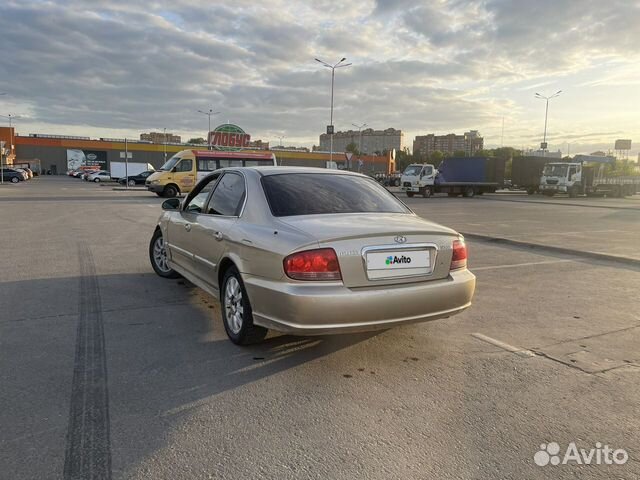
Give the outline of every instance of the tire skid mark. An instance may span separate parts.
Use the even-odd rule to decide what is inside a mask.
[[[101,299],[95,265],[91,251],[87,245],[83,243],[78,246],[80,273],[79,312],[69,418],[66,442],[63,478],[67,480],[83,479],[84,480],[111,479],[111,454],[106,354]]]

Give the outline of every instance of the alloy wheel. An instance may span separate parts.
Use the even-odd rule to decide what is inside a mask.
[[[159,270],[165,273],[169,272],[171,270],[168,264],[165,244],[162,236],[159,236],[156,240],[153,247],[153,258],[155,263]]]
[[[233,277],[230,277],[227,282],[225,288],[225,296],[224,300],[225,310],[225,317],[229,328],[234,334],[238,334],[242,328],[243,322],[243,305],[242,290],[237,279]]]

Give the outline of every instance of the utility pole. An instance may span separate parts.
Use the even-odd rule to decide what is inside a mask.
[[[128,190],[128,185],[129,181],[128,176],[128,141],[126,137],[125,138],[125,185],[125,189]]]
[[[166,131],[166,127],[163,129],[164,133],[163,140],[164,138],[164,161],[166,164],[167,156],[167,140]]]
[[[351,63],[345,64],[341,63],[347,59],[344,56],[340,61],[333,65],[327,63],[315,57],[315,60],[320,63],[324,66],[331,69],[332,73],[331,80],[331,95],[330,118],[330,131],[328,132],[330,136],[330,162],[332,162],[333,154],[333,138],[334,132],[333,117],[334,89],[335,69],[345,67],[352,65]]]
[[[546,156],[547,146],[546,138],[547,126],[548,111],[549,101],[552,98],[559,96],[562,91],[561,89],[554,94],[550,96],[544,96],[538,93],[535,93],[535,97],[546,101],[545,114],[543,141],[541,145],[541,149],[543,150],[543,156]]]
[[[198,110],[197,112],[208,116],[208,125],[207,138],[208,150],[212,150],[211,140],[209,137],[211,130],[211,116],[215,116],[221,112],[213,112],[213,109],[209,109],[208,111]]]

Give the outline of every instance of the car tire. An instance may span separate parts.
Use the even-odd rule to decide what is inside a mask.
[[[136,184],[135,180],[129,179],[131,180],[127,180],[129,181],[127,182],[129,186],[135,186]]]
[[[412,198],[414,196],[414,192],[407,191],[406,194],[408,198]]]
[[[19,183],[19,181],[20,181],[18,177],[12,177],[11,180],[12,183]]]
[[[167,198],[172,198],[177,196],[178,194],[177,188],[172,185],[169,185],[164,188],[163,192],[163,196]]]
[[[93,183],[99,183],[100,181],[100,179],[99,178],[95,178],[93,181],[95,182]]]
[[[159,228],[154,232],[149,245],[149,255],[152,267],[158,275],[164,278],[177,278],[181,276],[174,270],[169,267],[167,263],[167,257],[166,248],[161,230]]]
[[[266,328],[254,325],[251,305],[239,271],[235,267],[231,267],[225,271],[221,285],[220,296],[221,314],[225,330],[230,340],[237,345],[246,345],[259,342],[264,339],[268,332]]]

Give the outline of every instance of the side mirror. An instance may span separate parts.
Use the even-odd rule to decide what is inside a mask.
[[[163,210],[179,210],[180,208],[180,199],[176,198],[171,198],[164,201],[161,206]]]

